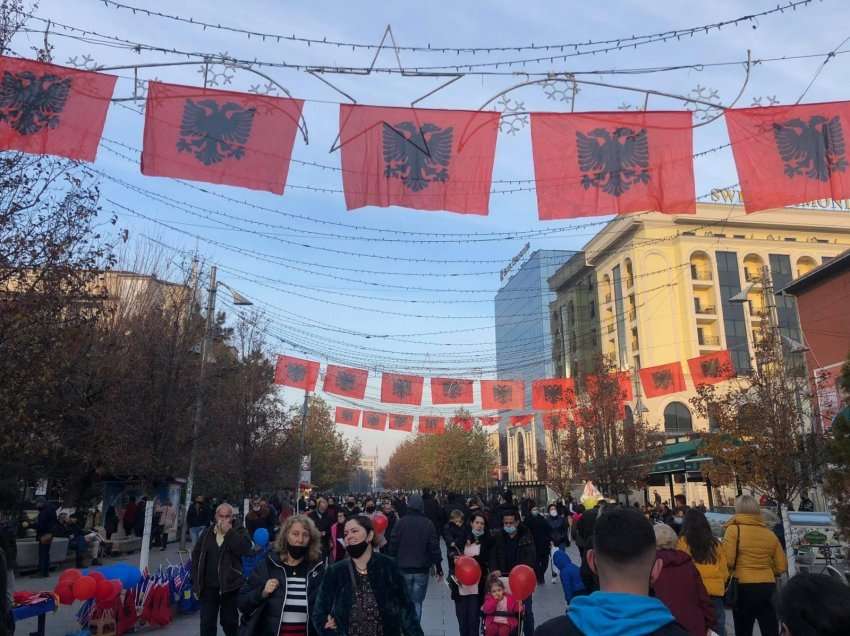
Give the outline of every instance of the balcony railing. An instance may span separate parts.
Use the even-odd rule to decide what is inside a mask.
[[[697,314],[701,314],[716,315],[716,308],[713,306],[701,306],[697,303],[695,306],[695,311]]]
[[[709,270],[698,269],[691,265],[691,275],[693,280],[704,281],[709,281],[713,280],[712,272]]]
[[[719,336],[705,335],[706,336],[700,335],[699,340],[699,345],[712,346],[720,346],[720,340]]]

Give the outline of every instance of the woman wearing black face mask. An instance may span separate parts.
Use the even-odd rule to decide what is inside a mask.
[[[314,627],[322,633],[333,633],[342,636],[424,636],[403,578],[394,560],[373,550],[376,536],[370,518],[362,514],[347,520],[344,527],[344,541],[348,558],[334,564],[328,568],[311,616]]]
[[[243,626],[240,631],[240,636],[277,636],[281,634],[296,636],[314,636],[319,633],[311,624],[313,609],[324,573],[324,563],[321,559],[321,535],[312,520],[305,515],[293,515],[285,521],[267,557],[258,565],[240,591],[239,607],[243,614]]]

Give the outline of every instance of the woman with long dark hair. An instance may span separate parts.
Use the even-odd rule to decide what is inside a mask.
[[[460,636],[480,636],[480,610],[483,600],[491,540],[484,514],[480,512],[475,512],[470,515],[469,520],[465,525],[465,538],[461,552],[450,554],[450,576],[448,580],[452,599],[454,601]],[[454,574],[454,560],[461,556],[467,556],[475,559],[481,570],[481,577],[476,585],[464,585],[457,580]]]
[[[424,636],[403,577],[394,559],[379,553],[374,548],[376,538],[371,519],[363,514],[347,519],[344,528],[344,543],[349,557],[328,567],[311,616],[314,627],[322,634],[335,634],[339,636]]]
[[[726,583],[729,577],[729,573],[726,555],[719,542],[713,535],[705,514],[697,509],[692,508],[685,513],[681,533],[676,547],[690,555],[700,575],[710,599],[715,612],[716,622],[713,629],[721,636],[725,636],[725,612],[723,599]]]

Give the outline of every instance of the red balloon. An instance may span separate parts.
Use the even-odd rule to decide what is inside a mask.
[[[72,583],[82,576],[81,570],[72,568],[65,570],[60,574],[59,581],[61,582],[68,581]]]
[[[457,580],[464,585],[476,585],[480,580],[482,572],[478,563],[474,558],[467,556],[461,556],[456,559],[454,563],[454,570]]]
[[[104,581],[106,580],[106,578],[101,572],[97,571],[90,571],[88,575],[92,578],[97,582]]]
[[[122,589],[122,585],[121,581],[116,579],[108,581],[112,584],[113,588],[114,595],[116,596],[121,593]]]
[[[512,594],[518,601],[523,601],[532,595],[537,586],[536,575],[532,568],[523,564],[514,566],[509,575],[509,586]]]
[[[78,600],[85,601],[95,597],[97,582],[91,576],[82,576],[72,583],[73,596]]]
[[[389,522],[386,516],[382,512],[378,512],[374,514],[372,520],[373,526],[375,533],[379,535],[384,533],[388,526]]]
[[[114,598],[114,587],[111,581],[106,580],[105,578],[102,578],[96,582],[95,597],[97,601],[105,602],[111,599],[109,598]]]
[[[71,582],[61,583],[54,590],[59,598],[59,602],[64,605],[71,605],[75,599]]]

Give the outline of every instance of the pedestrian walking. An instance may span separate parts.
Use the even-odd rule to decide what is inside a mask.
[[[157,512],[158,516],[158,530],[160,551],[165,551],[168,543],[170,530],[174,528],[176,524],[177,512],[170,499],[167,498],[161,501],[159,508]]]
[[[449,556],[449,584],[452,601],[454,601],[460,636],[480,636],[480,610],[486,590],[486,582],[488,567],[489,553],[492,540],[487,528],[486,519],[483,513],[479,512],[471,515],[468,523],[464,526],[465,536],[462,549],[453,556]],[[481,571],[481,577],[476,585],[465,585],[461,583],[453,576],[456,559],[461,556],[471,557],[477,562]]]
[[[200,636],[217,636],[217,619],[227,636],[236,636],[238,628],[237,604],[239,591],[244,581],[241,558],[251,554],[252,541],[246,530],[234,528],[234,509],[224,502],[215,509],[215,525],[204,530],[192,551],[192,583],[200,602]]]
[[[502,512],[501,529],[494,534],[490,554],[489,570],[492,575],[507,577],[516,565],[524,564],[534,569],[537,559],[536,551],[533,538],[528,528],[520,523],[518,510],[513,509],[507,509]],[[531,595],[523,603],[524,609],[523,630],[524,636],[532,636],[534,629],[534,619]]]
[[[323,558],[329,558],[330,551],[331,527],[338,519],[334,516],[332,517],[328,509],[329,507],[328,500],[323,497],[319,497],[316,501],[316,508],[308,513],[308,517],[313,521],[320,534],[321,538],[322,550]]]
[[[128,501],[124,508],[121,522],[124,529],[125,536],[129,537],[133,536],[138,508],[135,497],[131,495],[128,497]]]
[[[431,520],[424,515],[424,502],[420,495],[412,495],[408,502],[408,514],[396,523],[387,547],[388,555],[395,557],[408,589],[408,594],[414,605],[417,620],[421,620],[422,605],[427,592],[429,572],[433,568],[438,583],[443,578],[442,559],[437,532]]]
[[[193,546],[196,545],[201,534],[205,529],[209,527],[212,521],[212,516],[210,508],[205,502],[204,496],[195,496],[195,501],[189,509],[187,516],[187,521]]]
[[[392,558],[374,551],[375,533],[370,519],[362,514],[346,520],[344,532],[344,539],[349,557],[330,566],[324,576],[311,619],[315,628],[322,634],[338,634],[342,636],[423,636],[423,632],[406,584],[401,571]]]
[[[761,636],[778,636],[779,630],[773,599],[776,591],[776,577],[785,572],[787,568],[786,556],[776,535],[766,526],[757,500],[747,494],[737,497],[735,504],[735,514],[726,525],[723,541],[723,545],[732,578],[737,579],[738,597],[732,612],[736,636],[752,636],[754,623],[758,622]]]
[[[713,535],[711,528],[704,514],[699,510],[691,509],[685,515],[681,532],[677,544],[677,549],[684,551],[691,556],[708,594],[715,613],[715,621],[713,629],[719,636],[726,636],[726,616],[723,596],[729,573],[726,555],[719,542]]]
[[[49,574],[50,560],[50,550],[54,535],[56,531],[58,523],[55,508],[43,499],[39,499],[36,504],[38,512],[36,520],[36,540],[38,544],[38,569],[40,577],[47,577]]]
[[[688,553],[676,549],[677,537],[676,532],[666,524],[656,524],[653,528],[656,537],[657,557],[663,562],[663,567],[653,586],[655,596],[663,602],[671,612],[678,623],[693,636],[703,636],[714,627],[716,619],[715,612],[699,573]]]
[[[315,606],[325,567],[322,557],[321,537],[312,520],[302,514],[289,517],[281,528],[271,549],[255,568],[239,593],[239,608],[243,615],[243,624],[239,636],[300,636],[315,635],[319,633],[310,619],[311,608]]]
[[[547,521],[543,518],[537,505],[532,501],[529,515],[524,522],[531,532],[535,544],[536,560],[534,568],[537,578],[538,584],[545,583],[545,575],[549,565],[551,553],[550,527]]]
[[[487,582],[488,590],[482,605],[481,610],[484,616],[485,630],[485,636],[512,636],[516,634],[521,605],[511,594],[507,593],[504,583],[496,576],[490,576]]]
[[[333,562],[339,561],[345,557],[344,530],[345,523],[347,518],[343,508],[337,514],[337,522],[330,528],[330,561]]]

